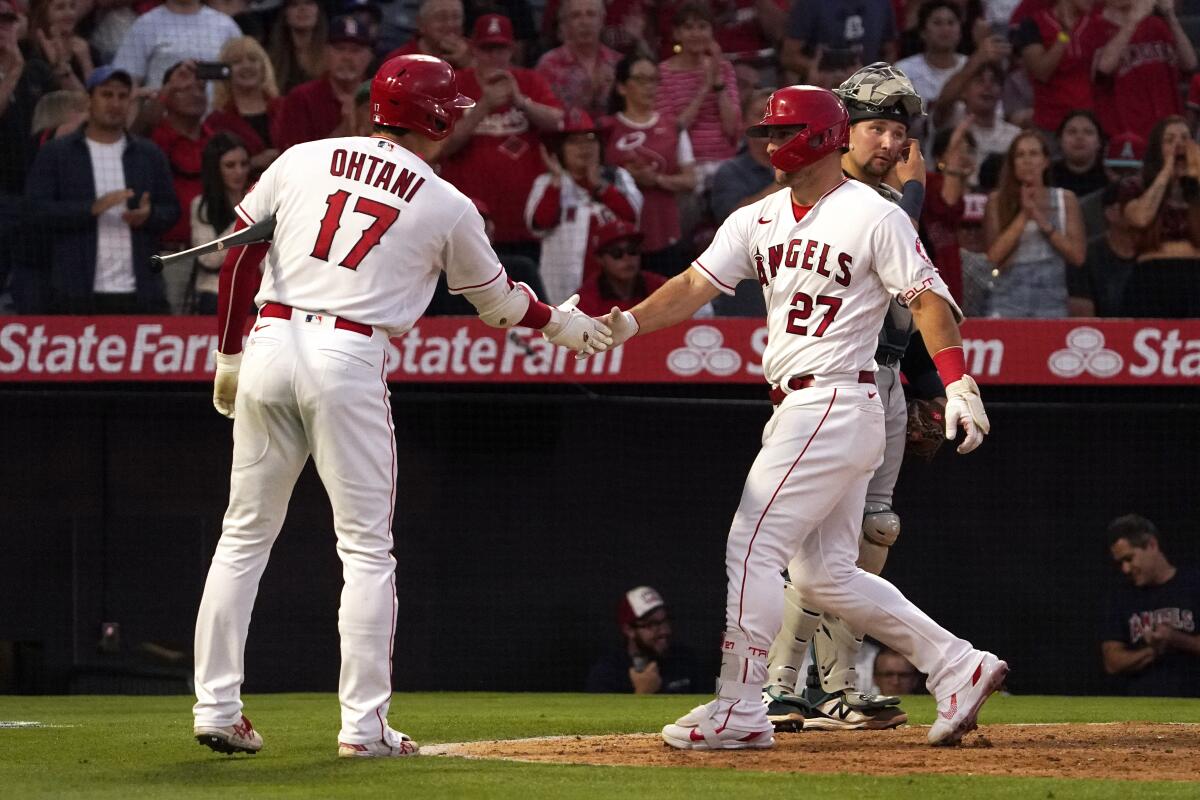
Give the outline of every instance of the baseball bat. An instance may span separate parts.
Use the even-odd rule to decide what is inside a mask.
[[[165,255],[152,255],[150,266],[152,273],[161,273],[165,266],[183,260],[214,252],[219,252],[237,246],[260,243],[271,239],[276,225],[275,217],[270,217],[242,229],[199,246],[179,252]]]

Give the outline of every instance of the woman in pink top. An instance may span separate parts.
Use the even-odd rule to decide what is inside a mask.
[[[673,22],[673,35],[678,44],[675,55],[663,62],[656,108],[666,116],[675,118],[681,131],[686,131],[690,138],[701,181],[705,185],[721,162],[734,156],[741,131],[741,122],[735,72],[731,63],[723,59],[713,36],[712,14],[706,4],[686,1],[676,12]]]

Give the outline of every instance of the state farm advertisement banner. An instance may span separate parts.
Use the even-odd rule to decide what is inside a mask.
[[[761,358],[768,331],[759,319],[730,318],[696,321],[634,340],[617,350],[581,361],[526,329],[503,331],[487,327],[474,318],[439,317],[422,320],[416,328],[390,342],[389,375],[391,382],[597,383],[762,383]],[[962,326],[969,372],[982,384],[1065,385],[1200,385],[1200,320],[972,320]],[[0,322],[0,382],[208,381],[213,373],[214,323],[210,317],[10,317]]]

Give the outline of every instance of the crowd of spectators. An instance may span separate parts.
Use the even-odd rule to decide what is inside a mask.
[[[1200,317],[1200,83],[1194,39],[1200,31],[1200,0],[544,0],[24,0],[0,0],[0,309],[22,313],[213,313],[218,259],[207,257],[159,277],[148,270],[149,255],[204,242],[230,228],[233,204],[283,150],[312,139],[370,133],[363,86],[383,59],[402,53],[437,55],[459,69],[461,90],[478,102],[461,120],[439,157],[438,170],[486,212],[496,251],[556,303],[580,289],[598,303],[629,303],[684,269],[727,215],[775,189],[763,143],[743,137],[773,88],[799,81],[832,88],[859,67],[878,59],[898,62],[926,101],[928,115],[911,129],[929,163],[921,235],[967,315],[1002,317],[1123,316]],[[751,290],[720,301],[719,314],[761,314],[762,301]],[[468,311],[439,295],[430,312]]]

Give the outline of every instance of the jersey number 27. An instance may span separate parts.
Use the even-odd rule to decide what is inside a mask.
[[[815,298],[803,292],[798,292],[793,296],[792,303],[794,307],[788,314],[786,329],[788,333],[804,336],[809,335],[819,338],[823,335],[835,318],[843,302],[841,298],[832,296],[819,295]],[[815,305],[821,305],[827,309],[814,331],[810,334],[807,325],[801,324],[807,321],[813,313]]]
[[[374,218],[372,224],[364,230],[358,240],[340,262],[341,266],[355,271],[366,256],[378,245],[382,238],[399,217],[400,210],[386,204],[364,197],[358,197],[352,211]],[[351,195],[346,190],[338,190],[327,197],[327,210],[323,217],[311,257],[328,261],[334,238],[340,226],[341,218]]]

